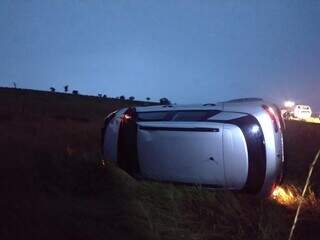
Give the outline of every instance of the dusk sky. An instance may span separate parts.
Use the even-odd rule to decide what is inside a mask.
[[[149,97],[155,101],[164,96],[177,103],[201,103],[221,101],[241,97],[262,97],[280,103],[286,99],[292,99],[298,102],[308,104],[316,111],[320,111],[320,1],[290,0],[286,1],[212,0],[52,0],[0,0],[0,86],[12,86],[15,81],[18,87],[47,90],[52,86],[63,92],[63,86],[69,84],[70,90],[77,89],[80,93],[94,95],[101,93],[113,97],[121,95],[134,96],[138,99]]]

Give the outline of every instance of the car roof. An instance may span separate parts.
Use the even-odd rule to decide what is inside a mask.
[[[208,104],[199,104],[179,105],[175,105],[177,104],[171,105],[158,105],[152,106],[136,107],[136,108],[138,112],[157,111],[164,111],[183,110],[222,110],[223,106],[223,104],[219,103],[214,104],[212,103]]]

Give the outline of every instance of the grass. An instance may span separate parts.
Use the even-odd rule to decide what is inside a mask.
[[[306,122],[316,123],[320,124],[320,117],[311,117],[307,119]]]
[[[294,197],[291,204],[283,204],[271,199],[261,199],[255,196],[224,191],[209,191],[200,187],[186,187],[152,182],[136,181],[111,163],[101,164],[99,134],[104,116],[112,110],[131,104],[145,104],[140,102],[133,102],[108,99],[104,100],[92,97],[8,89],[0,89],[0,154],[1,158],[0,191],[0,239],[196,239],[287,239],[309,166],[320,144],[320,126],[315,124],[292,121],[287,122],[288,130],[285,137],[286,155],[288,170],[284,184],[284,188],[291,191]],[[320,165],[315,168],[293,239],[320,239],[320,208],[319,195]]]
[[[286,209],[272,201],[259,199],[257,197],[237,194],[230,192],[218,191],[214,192],[205,190],[198,187],[189,188],[184,188],[172,186],[150,185],[149,184],[140,187],[144,190],[140,195],[145,206],[149,206],[149,210],[154,228],[159,236],[161,236],[165,239],[272,239],[283,239],[287,233],[286,230],[288,226]]]

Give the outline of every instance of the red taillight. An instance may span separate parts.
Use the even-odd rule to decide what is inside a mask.
[[[122,118],[122,124],[127,124],[131,119],[132,121],[132,115],[129,113],[125,113]]]
[[[266,112],[267,112],[271,119],[272,120],[275,131],[276,132],[278,132],[279,128],[278,126],[276,114],[274,110],[272,110],[274,109],[268,106],[264,105],[261,107],[263,107]]]
[[[134,119],[135,119],[136,113],[135,109],[133,108],[128,108],[128,109],[124,114],[122,118],[122,120],[125,124],[126,123]]]
[[[127,121],[128,120],[132,118],[132,116],[128,114],[125,114],[124,117]]]

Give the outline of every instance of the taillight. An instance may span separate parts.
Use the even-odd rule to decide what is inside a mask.
[[[127,120],[132,119],[132,116],[129,114],[124,114],[124,119]]]
[[[272,121],[275,131],[276,132],[278,132],[279,129],[276,117],[276,113],[274,112],[273,108],[272,108],[268,106],[264,105],[262,106],[264,109],[268,114]]]
[[[128,109],[124,114],[122,120],[123,123],[127,123],[129,121],[133,119],[135,119],[136,115],[136,111],[135,108],[128,108]]]

